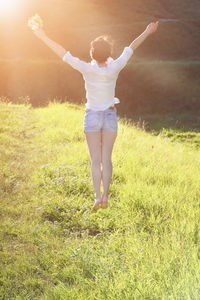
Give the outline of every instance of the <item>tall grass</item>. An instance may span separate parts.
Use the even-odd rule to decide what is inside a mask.
[[[0,256],[1,262],[0,299],[40,299],[44,300],[63,299],[94,299],[98,300],[113,299],[178,299],[200,299],[200,236],[199,232],[200,216],[200,183],[199,179],[200,163],[198,151],[181,143],[160,135],[154,136],[121,119],[113,157],[114,173],[110,191],[109,208],[92,214],[91,208],[94,196],[91,182],[90,165],[82,126],[84,108],[67,103],[61,104],[54,102],[43,108],[34,109],[27,105],[0,104],[1,171],[0,175],[1,183],[0,189],[1,201],[0,213],[1,219],[1,237]]]

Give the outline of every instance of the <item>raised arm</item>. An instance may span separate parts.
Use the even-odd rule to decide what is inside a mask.
[[[49,38],[48,37],[44,31],[45,30],[39,29],[33,31],[36,36],[40,39],[54,52],[61,58],[63,58],[66,53],[66,50],[61,46]]]
[[[154,22],[156,23],[150,23],[142,34],[138,37],[131,43],[129,47],[130,47],[134,50],[138,48],[144,41],[145,39],[153,33],[156,32],[157,28],[158,28],[159,22]]]

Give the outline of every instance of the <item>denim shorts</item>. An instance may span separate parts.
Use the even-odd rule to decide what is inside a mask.
[[[96,111],[89,109],[87,109],[85,113],[84,124],[84,132],[98,132],[102,131],[113,132],[117,132],[118,127],[117,114],[116,109],[110,109],[109,107],[109,109],[102,111]]]

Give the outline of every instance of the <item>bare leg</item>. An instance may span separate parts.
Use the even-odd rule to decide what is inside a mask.
[[[90,155],[91,163],[92,176],[93,184],[96,196],[96,200],[92,208],[93,210],[97,210],[101,205],[101,192],[100,188],[101,184],[101,176],[102,178],[101,171],[101,132],[89,132],[85,133],[88,146]]]
[[[103,132],[102,135],[102,176],[104,192],[102,198],[102,208],[106,208],[108,205],[108,196],[109,186],[111,181],[112,175],[112,162],[111,158],[112,156],[112,152],[115,140],[116,140],[117,134],[116,132]]]

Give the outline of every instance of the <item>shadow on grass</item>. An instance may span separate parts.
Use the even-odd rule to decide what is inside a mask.
[[[170,138],[173,141],[177,141],[189,143],[195,147],[200,148],[200,118],[199,114],[191,113],[183,113],[179,114],[175,113],[168,114],[153,114],[137,115],[133,115],[128,117],[126,116],[122,116],[122,119],[127,121],[131,124],[151,134],[155,135],[159,135]]]
[[[65,203],[65,207],[62,206],[58,204],[52,204],[45,208],[43,212],[41,217],[41,221],[47,223],[51,224],[55,226],[59,226],[62,233],[65,237],[72,237],[81,238],[85,236],[92,236],[99,237],[110,234],[115,231],[115,224],[111,221],[104,227],[101,226],[101,222],[99,223],[97,218],[93,217],[93,221],[91,221],[88,214],[89,214],[88,208],[83,206],[81,207],[73,207]]]

